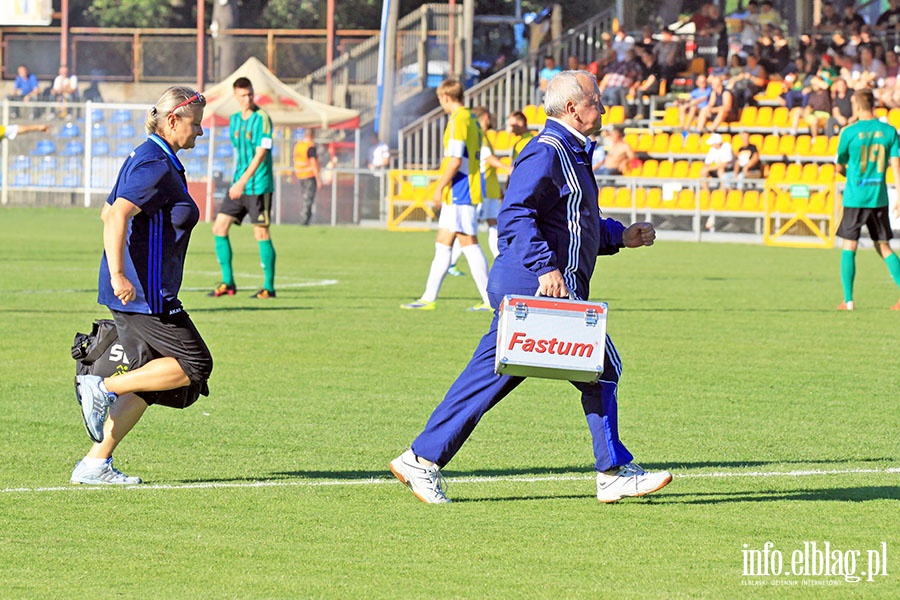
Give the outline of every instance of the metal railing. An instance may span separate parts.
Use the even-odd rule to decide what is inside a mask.
[[[521,110],[527,105],[541,103],[538,87],[538,78],[544,56],[551,55],[558,58],[560,62],[568,56],[575,56],[586,63],[588,58],[597,56],[603,45],[602,34],[610,32],[615,11],[612,7],[596,15],[577,27],[567,30],[561,37],[541,46],[538,51],[528,58],[517,61],[465,91],[465,104],[470,107],[481,106],[487,108],[498,122],[512,111]],[[438,168],[442,155],[442,134],[448,118],[441,109],[435,109],[400,130],[398,138],[398,151],[399,169],[414,168],[431,169]]]

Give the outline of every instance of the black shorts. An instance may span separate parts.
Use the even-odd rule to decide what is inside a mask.
[[[120,341],[127,356],[130,370],[134,370],[155,359],[166,357],[175,358],[191,382],[188,386],[165,391],[136,393],[148,404],[158,404],[178,408],[184,408],[194,403],[200,395],[209,396],[207,381],[214,366],[210,351],[186,312],[180,310],[174,314],[153,315],[112,311]]]
[[[270,193],[255,195],[243,195],[237,200],[232,200],[227,194],[221,204],[218,212],[232,217],[236,220],[236,224],[240,225],[245,216],[249,216],[250,223],[257,226],[269,226],[271,222],[271,208],[272,194]]]
[[[858,208],[844,207],[842,220],[837,231],[838,236],[847,240],[858,241],[861,233],[861,227],[865,224],[872,240],[876,242],[887,242],[893,238],[890,222],[889,210],[887,206],[876,208]]]

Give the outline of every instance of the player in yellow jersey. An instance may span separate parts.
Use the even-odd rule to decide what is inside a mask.
[[[537,134],[528,128],[527,118],[523,112],[519,111],[513,111],[507,118],[507,129],[514,138],[518,137],[513,146],[511,156],[513,168],[518,156],[530,140]]]
[[[477,208],[483,199],[484,177],[481,168],[481,152],[483,133],[476,119],[470,110],[463,106],[463,84],[454,79],[446,79],[437,89],[437,97],[442,108],[449,116],[443,139],[444,154],[434,196],[434,202],[441,206],[434,257],[430,270],[425,291],[419,299],[411,303],[400,305],[403,309],[431,310],[435,308],[437,295],[451,262],[452,244],[458,239],[472,271],[472,275],[482,301],[470,310],[491,311],[486,290],[488,275],[487,261],[478,243],[477,236],[478,219]]]

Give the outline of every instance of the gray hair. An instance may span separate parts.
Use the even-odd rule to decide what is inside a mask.
[[[197,91],[185,86],[172,86],[165,90],[155,105],[147,111],[144,127],[147,134],[157,133],[161,122],[174,108],[186,101],[199,95]],[[201,95],[200,98],[177,108],[175,112],[179,116],[184,116],[191,111],[193,106],[205,107],[206,101]]]
[[[594,79],[593,75],[587,71],[581,70],[566,70],[555,75],[550,81],[545,92],[544,107],[547,116],[557,118],[565,114],[565,107],[568,102],[573,102],[581,104],[587,101],[587,97],[578,77],[583,76]]]

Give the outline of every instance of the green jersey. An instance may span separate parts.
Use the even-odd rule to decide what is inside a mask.
[[[268,150],[264,159],[246,184],[244,192],[247,196],[274,192],[274,184],[271,152],[272,148],[272,123],[270,118],[264,110],[257,108],[247,119],[243,119],[240,112],[233,114],[230,119],[230,137],[235,153],[235,171],[233,181],[236,182],[250,166],[258,148],[262,147]]]
[[[848,126],[841,130],[836,162],[844,166],[847,180],[843,195],[843,206],[854,208],[876,208],[888,206],[888,196],[886,182],[887,169],[890,164],[890,159],[900,156],[900,143],[897,132],[893,126],[875,119],[867,119]]]

